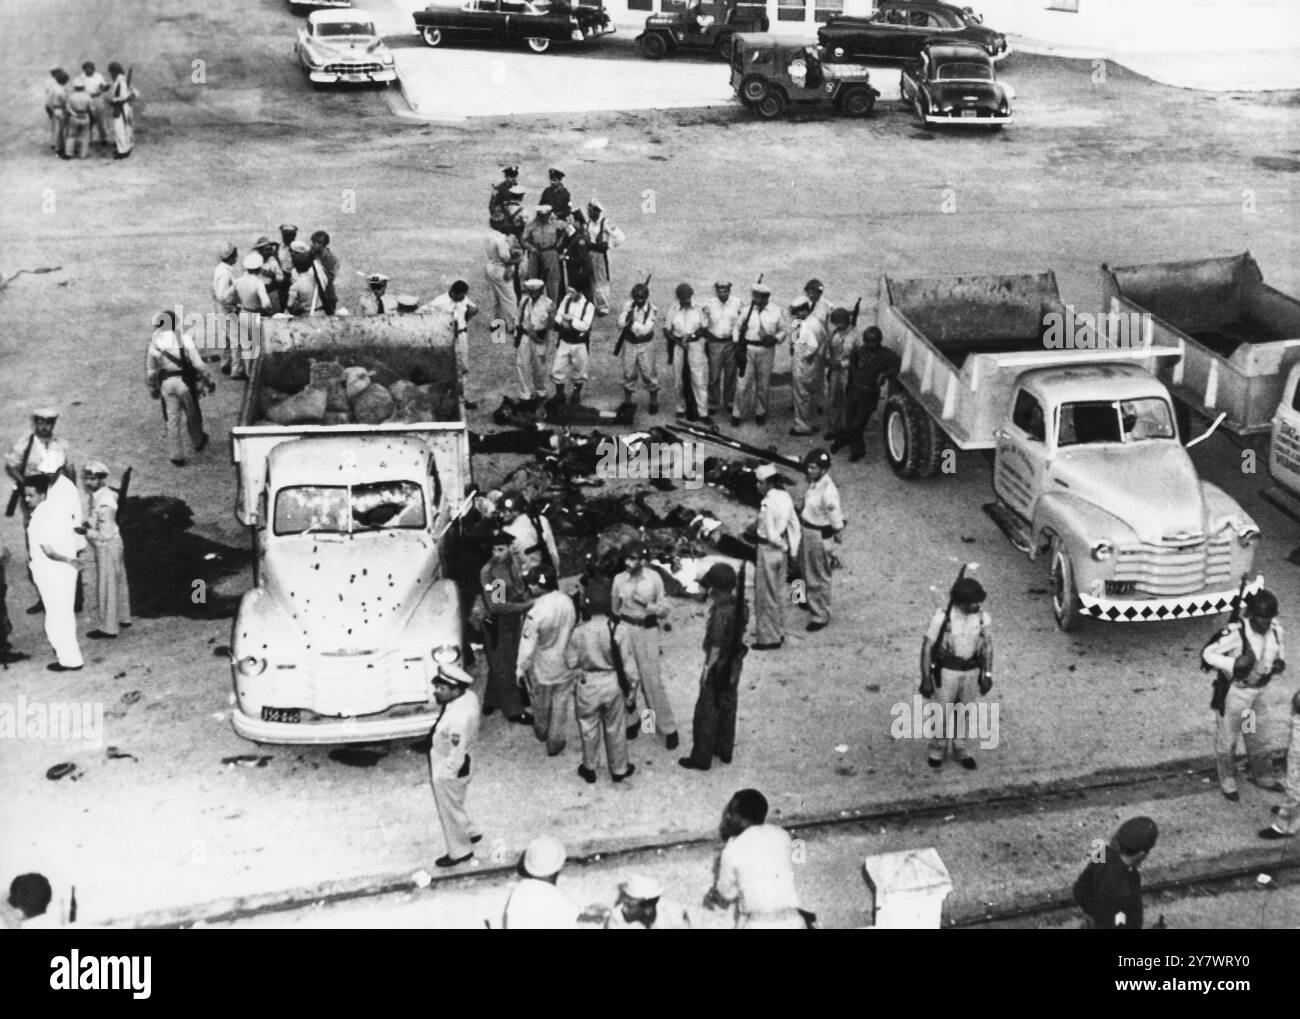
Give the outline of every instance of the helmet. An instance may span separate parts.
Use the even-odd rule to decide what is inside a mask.
[[[1158,826],[1150,817],[1141,816],[1124,821],[1116,835],[1115,842],[1122,853],[1132,854],[1152,850],[1158,838]]]
[[[822,283],[819,279],[814,278],[809,280],[805,285],[804,290],[806,291],[811,290],[820,293],[824,292],[824,287]]]
[[[1271,591],[1262,588],[1247,597],[1245,606],[1247,615],[1263,617],[1271,619],[1277,616],[1279,609],[1277,598]]]
[[[641,283],[636,283],[631,290],[631,296],[633,300],[638,301],[647,299],[649,294],[648,285]]]
[[[970,577],[962,577],[953,584],[950,594],[951,600],[956,604],[967,604],[982,603],[986,598],[986,592],[978,581]]]
[[[824,449],[817,448],[810,451],[805,456],[803,460],[803,465],[805,469],[811,466],[817,466],[824,471],[829,469],[832,463],[831,455]]]
[[[680,283],[675,290],[675,295],[679,301],[686,300],[694,296],[694,292],[693,287],[688,283]]]

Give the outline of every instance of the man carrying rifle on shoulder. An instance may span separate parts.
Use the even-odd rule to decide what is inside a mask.
[[[538,277],[523,281],[523,295],[519,303],[517,323],[514,330],[515,360],[521,399],[526,400],[545,397],[547,393],[547,355],[551,321],[556,306],[545,293],[545,282]]]
[[[621,352],[623,357],[623,386],[625,393],[625,404],[633,404],[637,382],[643,383],[649,394],[649,414],[658,413],[658,396],[660,385],[658,379],[656,349],[652,342],[658,310],[649,300],[648,282],[633,285],[629,301],[624,304],[619,320],[620,331],[616,345],[616,354]]]
[[[993,652],[990,631],[991,619],[982,609],[986,594],[980,582],[964,575],[965,567],[952,587],[947,607],[936,612],[924,639],[921,656],[921,696],[944,706],[944,733],[929,743],[928,763],[933,769],[941,767],[949,746],[954,760],[968,770],[976,770],[977,763],[956,733],[957,704],[974,704],[991,689]]]
[[[209,440],[204,430],[198,402],[202,393],[213,393],[215,386],[190,336],[179,336],[173,329],[158,329],[152,335],[146,358],[146,383],[152,398],[160,400],[171,453],[170,462],[178,467],[187,465],[186,452],[181,432],[183,416],[193,450],[196,454],[205,448]]]
[[[725,563],[714,563],[699,583],[709,591],[711,602],[703,646],[706,654],[693,721],[693,747],[690,755],[679,760],[679,765],[689,770],[710,770],[715,755],[725,764],[731,763],[734,751],[738,688],[747,649],[743,640],[747,622],[747,613],[743,602],[744,592],[743,566],[739,581],[733,567]]]
[[[693,305],[694,289],[687,283],[680,283],[675,292],[678,304],[669,315],[664,330],[668,345],[668,364],[673,365],[676,349],[682,349],[681,374],[677,390],[676,417],[692,421],[700,420],[703,425],[711,427],[715,424],[708,413],[708,360],[705,348],[705,332],[701,310]]]

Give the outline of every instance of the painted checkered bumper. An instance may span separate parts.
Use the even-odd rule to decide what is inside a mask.
[[[1085,615],[1111,622],[1152,622],[1218,614],[1230,611],[1237,599],[1238,589],[1232,589],[1189,596],[1159,599],[1123,599],[1099,598],[1080,593],[1080,601]],[[1264,577],[1258,576],[1245,587],[1245,595],[1251,594],[1263,587]]]

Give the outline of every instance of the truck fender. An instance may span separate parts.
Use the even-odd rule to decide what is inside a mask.
[[[1060,540],[1072,556],[1086,558],[1090,555],[1089,549],[1092,542],[1104,538],[1116,545],[1136,543],[1139,537],[1122,520],[1086,501],[1066,493],[1052,492],[1040,498],[1034,509],[1032,527],[1031,560],[1047,552],[1055,540]]]
[[[254,588],[244,593],[232,623],[231,654],[233,659],[238,649],[262,648],[263,644],[283,643],[286,638],[296,633],[293,621],[280,600],[269,595],[265,588]]]
[[[1254,520],[1234,498],[1217,486],[1209,482],[1201,481],[1201,488],[1206,514],[1206,525],[1209,538],[1214,536],[1211,530],[1217,521],[1226,518],[1234,518],[1240,521],[1241,526],[1258,527]]]
[[[463,646],[459,590],[453,580],[441,579],[432,583],[421,599],[412,618],[419,621],[438,637],[447,639],[441,642]]]

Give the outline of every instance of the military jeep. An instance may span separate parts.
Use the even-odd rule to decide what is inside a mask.
[[[785,39],[759,34],[736,34],[731,53],[731,83],[741,103],[765,119],[778,118],[791,103],[807,105],[830,104],[851,117],[870,116],[880,92],[870,85],[868,69],[864,65],[828,62],[821,48],[797,39]]]
[[[727,0],[697,0],[681,10],[660,12],[647,17],[643,34],[637,37],[636,41],[643,55],[656,60],[680,51],[695,52],[713,52],[723,59],[729,59],[733,38],[738,33],[762,33],[768,31],[769,24],[764,5]]]

